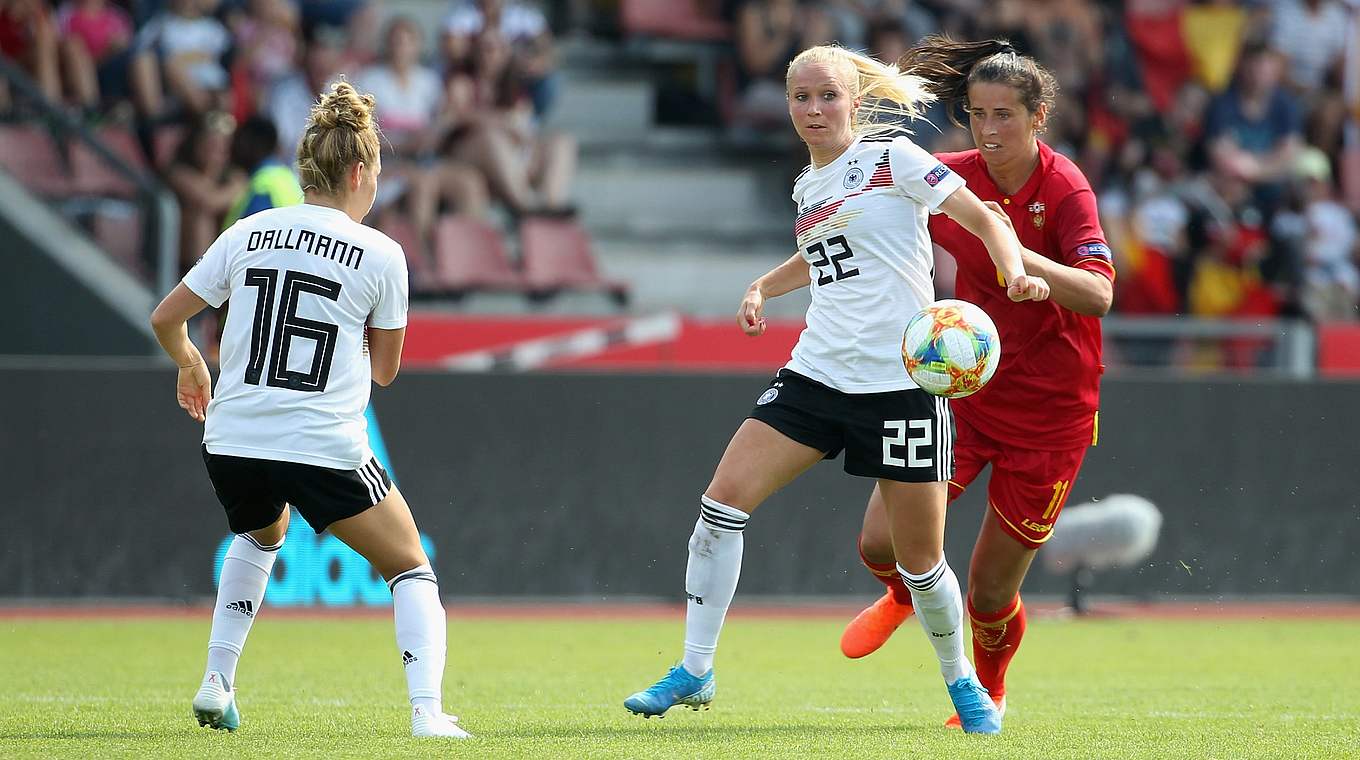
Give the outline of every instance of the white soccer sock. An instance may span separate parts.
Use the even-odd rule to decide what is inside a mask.
[[[911,593],[914,609],[936,652],[946,683],[952,684],[959,679],[974,674],[973,666],[964,653],[962,628],[963,614],[963,600],[956,576],[943,557],[937,565],[921,575],[912,575],[899,564],[897,569]]]
[[[397,645],[403,660],[411,705],[425,709],[433,715],[441,714],[442,680],[445,665],[447,626],[446,616],[440,600],[436,577],[428,563],[398,574],[389,583],[392,592]]]
[[[230,684],[234,684],[238,661],[255,617],[261,606],[271,571],[283,540],[272,546],[263,546],[247,533],[235,535],[223,562],[213,619],[204,678],[213,670],[222,673]]]
[[[716,647],[723,623],[737,586],[740,573],[743,550],[743,532],[750,514],[703,496],[701,500],[701,512],[688,545],[689,553],[685,585],[687,597],[687,608],[683,666],[691,675],[702,676],[712,668]]]

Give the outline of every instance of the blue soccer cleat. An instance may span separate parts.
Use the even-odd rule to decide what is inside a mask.
[[[657,683],[645,690],[634,694],[624,701],[624,705],[631,713],[648,718],[652,716],[663,716],[668,709],[676,705],[685,705],[694,710],[708,709],[717,688],[712,669],[702,677],[693,676],[680,665],[676,665]]]
[[[240,726],[240,717],[235,702],[235,693],[223,674],[213,671],[206,676],[192,703],[193,712],[200,726],[207,726],[216,730],[236,731]]]
[[[978,681],[975,675],[970,675],[947,685],[949,694],[954,705],[964,733],[999,734],[1002,728],[1002,720],[1001,713],[991,698],[989,693]]]

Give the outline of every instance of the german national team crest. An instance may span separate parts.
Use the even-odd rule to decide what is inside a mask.
[[[864,180],[864,173],[859,167],[851,167],[844,176],[843,185],[846,189],[854,189],[860,186]]]
[[[1032,215],[1032,220],[1033,226],[1037,229],[1042,229],[1045,221],[1045,204],[1042,202],[1035,202],[1030,204],[1027,208]]]
[[[759,397],[756,403],[758,405],[765,405],[773,401],[779,394],[778,388],[769,388]]]

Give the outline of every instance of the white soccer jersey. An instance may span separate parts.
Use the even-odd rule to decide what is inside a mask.
[[[383,329],[404,328],[407,322],[408,293],[406,261],[400,245],[378,231],[355,222],[341,210],[309,204],[267,210],[244,218],[223,232],[184,279],[184,285],[215,307],[231,299],[221,343],[219,378],[206,417],[204,443],[210,453],[300,463],[347,470],[357,469],[371,459],[364,412],[370,397],[371,367],[363,346],[365,325]]]
[[[932,247],[928,231],[928,218],[950,194],[965,184],[962,178],[903,135],[892,138],[856,140],[836,161],[820,168],[809,167],[796,179],[793,196],[798,212],[794,228],[799,250],[810,266],[812,300],[806,316],[807,325],[793,351],[787,368],[845,393],[873,393],[915,388],[901,361],[900,343],[907,321],[920,309],[934,300]]]

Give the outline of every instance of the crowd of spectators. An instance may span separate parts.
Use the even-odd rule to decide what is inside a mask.
[[[893,62],[920,36],[941,31],[962,39],[1004,37],[1054,71],[1060,86],[1059,102],[1043,139],[1078,162],[1098,192],[1104,223],[1119,258],[1116,309],[1124,313],[1213,316],[1305,316],[1317,320],[1356,320],[1359,295],[1357,215],[1360,207],[1360,3],[1355,0],[1132,0],[1102,3],[1091,0],[846,0],[737,0],[722,9],[733,26],[736,92],[731,121],[735,128],[761,130],[784,119],[783,72],[794,52],[810,44],[834,41]],[[970,149],[969,137],[937,110],[930,116],[939,129],[917,129],[919,141],[932,150]]]
[[[434,222],[441,212],[483,217],[497,205],[513,216],[569,213],[569,192],[576,161],[576,142],[541,126],[557,92],[555,42],[544,14],[535,4],[508,0],[452,0],[441,30],[433,35],[411,18],[383,14],[371,0],[0,0],[0,55],[19,63],[48,100],[93,125],[124,127],[138,134],[149,162],[173,190],[181,206],[181,258],[185,265],[196,259],[216,235],[258,166],[231,160],[238,125],[267,121],[277,134],[275,158],[289,165],[316,95],[341,75],[376,97],[384,138],[384,177],[373,220],[382,226],[388,214],[404,214],[417,231],[415,256],[428,256]],[[0,118],[23,107],[0,85]],[[176,147],[159,150],[170,139]]]
[[[926,33],[944,32],[963,40],[1002,36],[1055,72],[1061,92],[1043,139],[1078,162],[1098,192],[1106,229],[1119,258],[1116,309],[1124,313],[1218,316],[1302,316],[1326,321],[1357,319],[1360,188],[1360,0],[748,0],[693,0],[728,21],[732,43],[725,108],[729,128],[758,136],[788,132],[782,78],[787,62],[802,47],[831,40],[892,61]],[[377,97],[388,151],[377,219],[399,212],[416,227],[419,249],[431,243],[431,226],[441,211],[481,216],[498,206],[515,215],[567,211],[577,152],[574,140],[540,126],[559,92],[554,40],[541,4],[509,0],[455,0],[436,34],[400,15],[383,22],[373,0],[59,0],[0,0],[0,53],[23,64],[48,98],[90,118],[138,126],[143,135],[177,124],[186,138],[158,167],[182,201],[185,260],[202,250],[252,169],[229,160],[234,125],[262,116],[277,128],[280,157],[287,162],[315,95],[342,73]],[[937,108],[917,137],[930,150],[967,149],[970,139]],[[573,0],[572,9],[608,5],[591,0]],[[10,103],[0,87],[0,114]]]

